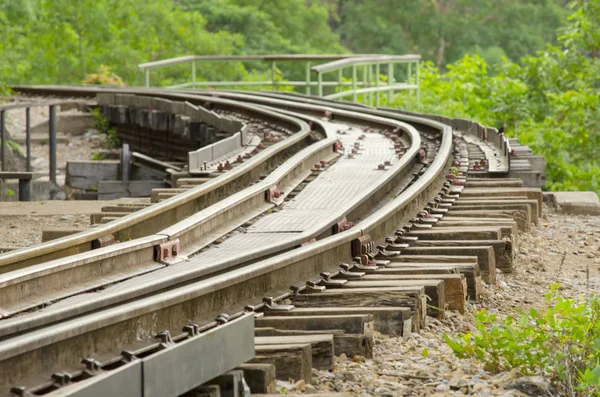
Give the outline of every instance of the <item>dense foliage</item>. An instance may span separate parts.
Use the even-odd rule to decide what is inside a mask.
[[[566,0],[368,0],[338,0],[339,28],[343,44],[353,52],[362,53],[417,53],[439,66],[456,61],[467,53],[480,55],[490,63],[495,64],[501,62],[502,55],[517,62],[521,57],[534,53],[548,43],[555,43],[555,31],[564,21]]]
[[[509,131],[548,159],[548,188],[556,189],[600,191],[599,171],[600,123],[598,88],[600,45],[600,0],[594,0],[554,0],[144,0],[0,0],[0,96],[7,93],[9,84],[89,83],[94,84],[141,85],[144,79],[137,65],[144,62],[189,54],[207,55],[301,53],[419,53],[428,61],[421,70],[422,93],[420,103],[405,95],[397,95],[394,105],[416,110],[472,118],[489,125],[506,124]],[[198,79],[255,81],[270,79],[270,72],[263,63],[228,63],[204,64],[198,71]],[[169,86],[189,79],[189,70],[184,66],[152,72],[152,84]],[[303,65],[287,71],[286,78],[302,79]]]
[[[445,335],[447,342],[458,357],[475,357],[484,364],[486,370],[494,372],[508,371],[514,368],[527,375],[543,375],[549,378],[558,389],[560,395],[579,396],[600,396],[600,297],[594,295],[579,301],[558,296],[559,285],[554,285],[546,297],[550,308],[538,311],[532,308],[527,312],[522,312],[519,318],[508,316],[500,321],[496,315],[483,310],[476,314],[476,332],[462,334],[455,338]]]
[[[535,153],[546,156],[548,174],[547,187],[553,190],[593,190],[600,194],[600,116],[598,78],[600,74],[600,31],[600,2],[596,0],[575,0],[568,5],[572,10],[568,25],[559,31],[557,47],[550,45],[535,56],[524,57],[519,65],[508,61],[493,68],[479,56],[466,56],[448,67],[448,72],[443,73],[431,63],[425,64],[421,71],[421,101],[417,102],[412,95],[397,95],[394,105],[418,111],[475,119],[487,125],[498,126],[505,124],[509,132],[533,148]]]

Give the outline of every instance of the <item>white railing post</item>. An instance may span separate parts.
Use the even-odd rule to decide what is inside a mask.
[[[352,82],[353,98],[353,102],[356,103],[357,101],[356,87],[357,73],[357,69],[355,64],[353,64],[352,67]]]

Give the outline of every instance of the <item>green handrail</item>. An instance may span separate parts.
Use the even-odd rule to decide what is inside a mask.
[[[388,99],[391,100],[394,91],[403,90],[416,90],[419,96],[418,77],[418,64],[421,58],[419,55],[399,55],[395,56],[372,54],[285,54],[279,55],[207,56],[185,56],[146,63],[137,66],[144,72],[146,88],[151,86],[151,70],[170,67],[181,64],[191,64],[191,70],[190,81],[167,87],[175,89],[184,88],[249,86],[277,88],[282,85],[296,87],[305,87],[305,94],[312,94],[312,87],[316,87],[318,95],[333,99],[344,98],[351,96],[355,103],[358,99],[358,95],[363,95],[363,101],[373,104],[373,92],[378,106],[380,99],[380,92],[388,91]],[[260,61],[270,63],[271,80],[255,81],[197,81],[197,63],[208,62],[243,62],[245,61]],[[305,81],[277,81],[276,73],[277,69],[277,62],[305,62]],[[394,64],[407,64],[407,82],[396,83]],[[381,64],[387,67],[387,84],[380,85]],[[326,81],[322,75],[337,70],[337,81]],[[343,80],[344,70],[351,67],[352,80],[348,82]],[[327,95],[323,95],[326,87],[334,87],[338,92]],[[416,81],[413,85],[411,72],[413,63],[416,67]],[[362,79],[357,79],[357,68],[363,68]],[[316,73],[317,81],[312,80],[312,72]],[[313,66],[314,62],[328,62]],[[344,92],[343,88],[351,88]]]

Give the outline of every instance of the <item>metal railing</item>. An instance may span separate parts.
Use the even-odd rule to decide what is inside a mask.
[[[27,172],[32,172],[31,157],[31,118],[30,109],[33,107],[39,107],[48,106],[49,110],[48,136],[49,150],[49,180],[56,183],[57,166],[56,153],[56,144],[57,126],[56,107],[59,106],[72,103],[74,101],[57,100],[44,102],[36,103],[22,103],[0,106],[0,171],[7,171],[7,167],[6,160],[7,160],[6,149],[8,143],[6,123],[6,112],[20,110],[25,110],[25,120],[26,152],[25,156],[26,160],[26,168]]]
[[[388,102],[392,101],[393,92],[399,90],[415,90],[418,99],[419,95],[419,67],[420,55],[410,55],[390,56],[381,55],[377,56],[363,56],[339,60],[316,66],[311,69],[317,73],[318,96],[330,99],[339,99],[352,96],[352,102],[357,102],[359,95],[363,95],[363,102],[373,106],[373,94],[375,94],[375,106],[380,106],[380,94],[383,90],[388,92]],[[324,95],[324,74],[337,71],[338,91],[328,95]],[[406,82],[396,82],[394,65],[406,64]],[[344,84],[343,77],[346,70],[351,70],[351,80],[350,84]],[[386,69],[387,81],[382,86],[381,79],[382,66]],[[358,78],[358,68],[362,70],[362,80]],[[412,84],[413,76],[413,65],[415,70],[415,84]],[[349,85],[351,89],[343,91],[343,87]]]
[[[312,95],[315,87],[317,95],[332,99],[339,99],[351,96],[353,101],[357,102],[360,94],[364,103],[373,104],[373,94],[375,94],[375,104],[378,106],[381,92],[388,91],[388,100],[391,101],[394,91],[405,90],[415,90],[419,97],[419,79],[418,68],[421,57],[417,55],[403,55],[395,56],[371,54],[328,54],[318,55],[293,54],[289,55],[257,55],[235,56],[186,56],[146,63],[137,66],[144,72],[145,87],[151,87],[151,71],[183,64],[190,64],[190,81],[165,87],[173,89],[217,87],[269,87],[274,90],[284,86],[293,87],[304,87],[305,94]],[[270,80],[252,81],[198,81],[198,64],[213,62],[250,62],[252,61],[266,62],[270,64]],[[304,81],[297,81],[278,80],[277,62],[304,62]],[[398,69],[393,66],[404,63],[407,68],[404,74],[404,81],[396,78]],[[337,71],[337,79],[329,81],[324,78],[324,74]],[[324,96],[324,88],[333,88],[333,93]],[[387,82],[381,82],[381,71],[387,75]],[[344,74],[351,75],[350,81],[344,81]],[[361,69],[362,79],[358,78],[357,71]],[[315,66],[314,62],[327,62]]]

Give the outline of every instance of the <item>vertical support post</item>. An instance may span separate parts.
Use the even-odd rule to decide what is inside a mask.
[[[192,87],[192,88],[196,88],[196,62],[194,61],[192,61],[191,68]]]
[[[352,82],[353,98],[353,102],[356,103],[357,101],[356,87],[357,73],[357,68],[355,64],[353,64],[352,67]]]
[[[1,169],[2,171],[6,171],[6,164],[5,159],[6,161],[5,152],[5,143],[6,139],[5,130],[5,111],[1,109],[0,114],[0,155]]]
[[[387,75],[388,79],[388,85],[390,86],[388,90],[388,107],[391,104],[393,96],[393,91],[391,87],[394,83],[394,64],[390,62],[388,65]]]
[[[306,73],[305,79],[306,85],[305,92],[307,95],[311,95],[311,62],[309,61],[307,61],[306,65],[306,69],[305,73]]]
[[[149,70],[148,68],[144,70],[145,76],[145,85],[148,89],[150,86],[150,68]]]
[[[19,179],[18,182],[18,198],[20,202],[27,202],[31,200],[31,194],[30,179]]]
[[[363,65],[362,70],[363,74],[362,81],[362,86],[363,88],[367,87],[367,65]],[[363,94],[363,103],[366,104],[367,102],[367,94]]]
[[[56,155],[56,109],[55,105],[50,105],[49,108],[49,157],[50,163],[49,165],[50,169],[50,173],[49,177],[51,182],[56,183],[57,160]]]
[[[342,69],[339,69],[338,72],[338,92],[342,92],[343,90],[342,82],[343,76],[343,74]]]
[[[121,157],[121,161],[122,181],[125,183],[129,182],[131,171],[131,154],[129,144],[124,143],[122,147]]]
[[[321,97],[323,96],[322,76],[322,74],[321,72],[317,72],[318,74],[318,96]]]
[[[272,85],[272,89],[275,90],[276,90],[277,83],[276,82],[276,62],[272,60],[271,69]]]
[[[407,83],[409,86],[412,82],[412,62],[408,62],[407,65]],[[411,90],[408,91],[409,99],[411,95]]]
[[[419,61],[416,61],[415,64],[416,72],[415,70],[416,77],[417,93],[416,91],[417,101],[421,100],[420,99],[420,86],[419,67]]]
[[[378,63],[376,63],[375,83],[377,90],[379,87],[379,82],[380,68],[380,64]],[[378,89],[375,94],[376,96],[376,107],[379,107],[380,101],[380,93]]]
[[[26,124],[25,128],[26,138],[26,163],[27,171],[30,172],[32,171],[31,160],[31,126],[30,109],[28,106],[26,109]]]
[[[367,87],[370,88],[373,83],[373,65],[369,65],[366,67],[370,69],[368,69],[367,78]],[[370,92],[366,95],[369,97],[369,106],[373,106],[373,94],[374,93]]]

